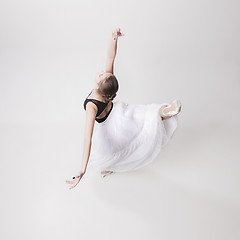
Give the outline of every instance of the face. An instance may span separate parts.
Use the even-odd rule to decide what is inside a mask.
[[[102,71],[98,73],[95,78],[96,87],[98,87],[99,83],[107,76],[110,74],[105,72],[106,71]]]
[[[102,77],[104,73],[104,71],[102,71],[98,73],[95,78],[95,81],[97,84],[101,82],[100,81],[102,80]]]

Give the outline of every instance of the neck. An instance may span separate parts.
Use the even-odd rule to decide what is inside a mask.
[[[103,100],[101,101],[108,103],[106,102],[110,102],[103,97],[103,96],[98,93],[97,88],[94,88],[93,91],[93,93],[101,99]]]

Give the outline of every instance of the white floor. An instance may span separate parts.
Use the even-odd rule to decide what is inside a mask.
[[[240,240],[240,103],[239,99],[240,81],[240,13],[240,1],[233,0],[205,1],[157,1],[153,0],[137,1],[15,1],[2,0],[0,4],[0,182],[0,240],[222,240]],[[85,113],[83,102],[94,86],[96,74],[104,69],[112,31],[119,27],[125,36],[118,41],[114,73],[119,81],[120,87],[115,100],[139,104],[170,102],[175,99],[180,99],[183,105],[179,125],[171,141],[151,164],[137,171],[109,175],[104,178],[88,170],[77,187],[71,190],[65,181],[79,172],[81,164]]]
[[[172,140],[165,148],[154,162],[142,169],[131,173],[116,173],[102,178],[89,170],[76,188],[69,190],[65,180],[71,178],[79,169],[80,165],[82,142],[81,130],[78,125],[2,125],[1,124],[1,217],[1,235],[6,239],[116,239],[187,240],[240,239],[239,225],[240,221],[239,160],[240,155],[238,142],[239,130],[230,125],[216,124],[208,127],[187,129],[179,126]]]

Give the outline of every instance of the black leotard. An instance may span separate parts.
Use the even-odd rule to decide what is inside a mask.
[[[86,98],[84,102],[84,108],[86,111],[86,106],[87,102],[91,101],[92,103],[93,101],[94,105],[95,103],[98,109],[98,113],[97,111],[96,117],[100,115],[106,107],[109,101],[106,103],[103,102],[95,99],[90,99]],[[111,111],[113,107],[113,102],[111,108],[109,111],[106,116],[100,119],[95,118],[95,120],[99,123],[100,123],[106,120]],[[87,97],[91,94],[93,90],[92,90],[88,96]]]

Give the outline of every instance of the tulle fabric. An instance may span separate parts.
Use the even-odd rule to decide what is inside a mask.
[[[103,171],[126,172],[135,170],[145,166],[154,160],[163,147],[168,143],[177,127],[177,115],[164,120],[163,121],[159,114],[159,108],[163,105],[168,105],[168,103],[156,104],[130,104],[123,102],[113,102],[113,108],[108,117],[105,121],[101,123],[95,122],[93,131],[91,151],[88,163],[88,167],[94,171],[98,172]]]

